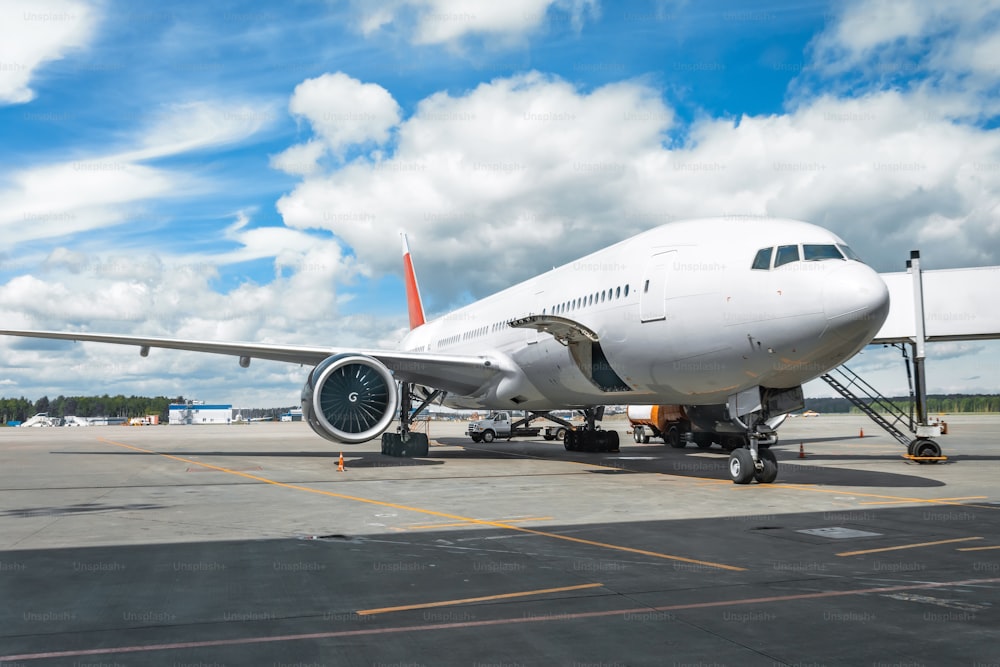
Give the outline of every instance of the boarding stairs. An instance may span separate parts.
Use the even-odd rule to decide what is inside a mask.
[[[821,376],[831,387],[901,443],[907,445],[911,442],[915,429],[913,415],[906,413],[845,365],[843,365]],[[903,429],[907,430],[910,434],[905,433]]]

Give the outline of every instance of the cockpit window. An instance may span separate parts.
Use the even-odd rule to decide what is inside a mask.
[[[862,262],[861,258],[848,246],[845,244],[838,244],[838,247],[848,259],[860,262]]]
[[[773,248],[767,247],[769,248],[763,248],[758,251],[755,257],[752,265],[752,269],[759,270],[768,270],[770,267],[772,252]]]
[[[777,268],[785,264],[791,263],[799,260],[799,249],[798,245],[785,245],[783,246],[778,246],[774,267]]]
[[[803,256],[805,261],[815,261],[829,259],[843,259],[843,256],[835,245],[803,244]]]

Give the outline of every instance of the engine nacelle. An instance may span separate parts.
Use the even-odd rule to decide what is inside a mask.
[[[302,392],[303,417],[317,434],[334,442],[356,444],[375,438],[385,431],[395,416],[397,403],[396,381],[387,367],[376,359],[358,354],[342,354],[329,357],[315,367],[309,375]]]

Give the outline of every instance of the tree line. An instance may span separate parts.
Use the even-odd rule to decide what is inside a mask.
[[[937,394],[927,396],[927,410],[928,414],[941,413],[995,413],[1000,412],[1000,395]],[[846,398],[805,398],[806,409],[822,413],[861,413]],[[887,399],[904,412],[908,413],[913,402],[910,397],[895,397]]]
[[[0,424],[5,424],[10,421],[24,421],[38,413],[46,413],[51,417],[77,416],[82,417],[121,417],[128,418],[159,414],[161,422],[165,423],[168,418],[170,403],[185,403],[184,398],[126,396],[122,395],[110,396],[105,394],[101,396],[59,396],[53,400],[45,396],[33,402],[25,398],[0,398]]]
[[[162,396],[154,397],[127,396],[122,395],[110,396],[106,394],[100,396],[60,396],[52,400],[45,396],[33,402],[23,397],[17,398],[0,398],[0,426],[12,421],[25,421],[37,413],[46,413],[51,417],[77,416],[82,418],[97,417],[119,417],[127,419],[149,415],[159,415],[160,423],[167,423],[170,404],[182,404],[186,402],[183,396],[171,398]],[[263,418],[279,419],[280,415],[290,411],[293,407],[272,407],[270,408],[255,408],[237,409],[244,419]]]

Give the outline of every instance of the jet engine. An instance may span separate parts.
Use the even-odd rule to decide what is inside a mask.
[[[302,403],[303,417],[317,434],[334,442],[352,444],[363,442],[379,436],[389,425],[395,416],[397,401],[396,381],[387,367],[376,359],[358,354],[340,354],[325,359],[312,370],[302,390]]]

